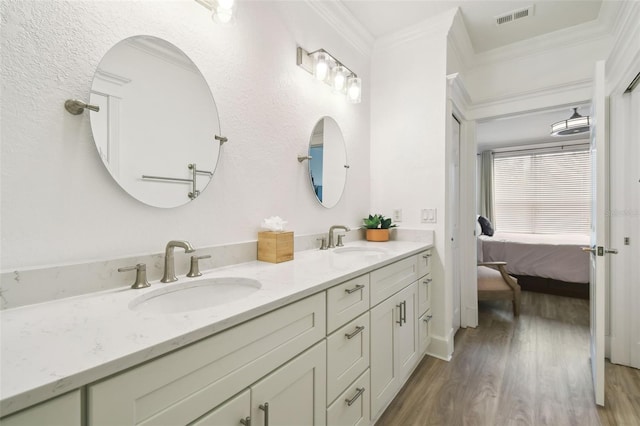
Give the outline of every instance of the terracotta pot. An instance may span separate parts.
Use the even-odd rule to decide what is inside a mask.
[[[381,229],[377,228],[379,229],[366,229],[366,237],[367,241],[380,242],[388,241],[389,239],[389,229]]]

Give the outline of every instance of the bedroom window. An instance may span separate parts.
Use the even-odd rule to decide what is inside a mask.
[[[590,234],[591,196],[591,166],[588,146],[582,146],[578,148],[574,147],[571,151],[554,152],[544,151],[540,152],[504,153],[495,152],[494,157],[494,188],[495,226],[498,231],[505,232],[547,234]]]

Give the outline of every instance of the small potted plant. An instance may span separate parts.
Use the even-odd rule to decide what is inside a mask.
[[[374,215],[369,215],[368,218],[363,218],[363,226],[366,230],[366,239],[369,241],[381,242],[389,240],[389,229],[397,226],[392,223],[392,218],[386,218],[380,214],[376,214]]]

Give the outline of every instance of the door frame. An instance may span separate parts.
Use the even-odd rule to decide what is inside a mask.
[[[476,170],[476,152],[475,121],[469,120],[468,113],[471,103],[470,98],[460,75],[456,73],[447,76],[446,139],[448,146],[452,137],[451,116],[455,116],[460,123],[459,180],[460,191],[458,206],[458,243],[460,274],[460,328],[476,327],[478,323],[477,290],[477,284],[476,265],[477,261],[475,228]],[[447,285],[451,286],[453,277],[451,266],[451,262],[447,262],[445,273]],[[453,314],[453,300],[449,300],[447,304],[448,310],[444,313],[451,318]],[[452,247],[450,238],[446,239],[447,258],[450,258]],[[448,219],[445,226],[445,231],[449,236],[451,231]],[[448,157],[450,153],[447,148],[447,169],[449,166]],[[445,175],[449,177],[449,169]]]
[[[607,348],[606,353],[612,363],[631,366],[631,344],[634,330],[632,324],[636,307],[632,304],[639,296],[637,286],[637,267],[635,262],[638,252],[639,237],[630,234],[633,229],[629,229],[629,220],[625,215],[628,205],[624,200],[629,196],[623,183],[630,170],[624,167],[624,158],[630,154],[628,150],[633,143],[637,143],[637,137],[629,133],[633,118],[630,114],[630,97],[624,91],[640,69],[640,50],[627,65],[610,92],[610,140],[614,141],[610,146],[610,157],[611,165],[616,164],[616,167],[610,167],[611,220],[611,244],[619,249],[619,254],[610,258],[610,284],[607,307]],[[624,246],[624,237],[630,237],[630,246]],[[638,87],[634,91],[640,91]],[[636,316],[635,321],[639,321]]]

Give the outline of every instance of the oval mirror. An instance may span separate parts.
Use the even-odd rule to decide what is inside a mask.
[[[90,103],[100,107],[100,112],[90,112],[91,128],[99,155],[112,176],[127,193],[145,204],[166,208],[180,206],[196,198],[205,188],[212,178],[218,159],[221,142],[218,112],[207,82],[195,64],[179,48],[164,40],[151,36],[134,36],[118,43],[110,49],[102,59],[95,73],[92,85]]]
[[[341,198],[345,187],[348,167],[344,137],[338,124],[332,117],[323,117],[317,123],[312,132],[309,144],[309,174],[312,188],[318,201],[326,208],[333,208]]]

